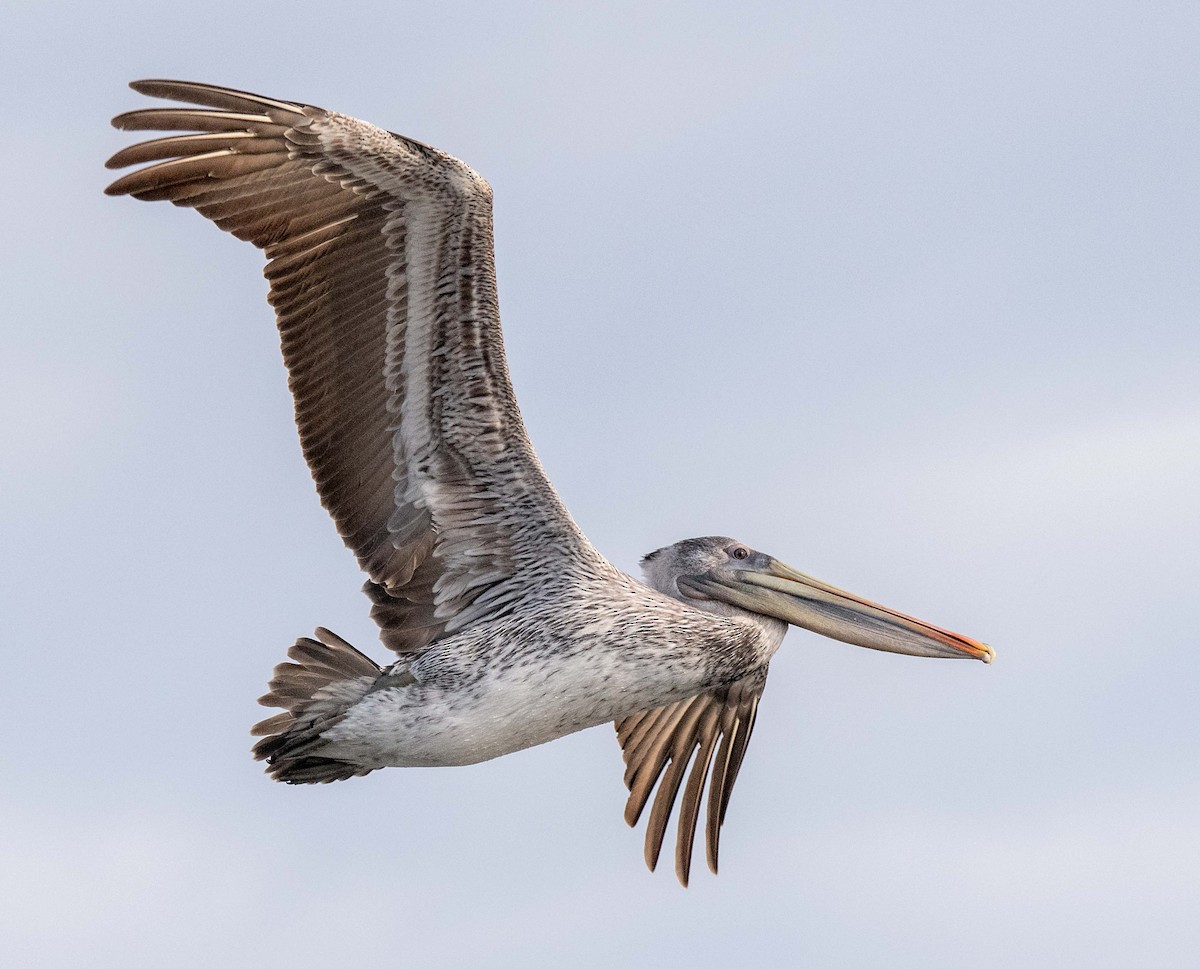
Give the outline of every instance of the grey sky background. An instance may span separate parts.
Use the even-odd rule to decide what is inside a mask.
[[[0,66],[5,270],[0,428],[4,746],[0,814],[0,948],[11,965],[159,967],[350,964],[369,966],[1192,966],[1200,946],[1200,661],[1195,624],[1200,572],[1200,132],[1196,3],[412,4],[212,3],[4,4]],[[469,769],[390,771],[323,788],[271,785],[248,756],[256,697],[292,639],[323,623],[382,660],[354,564],[318,504],[298,449],[258,254],[187,211],[102,197],[104,158],[131,139],[107,127],[112,114],[145,104],[124,83],[154,75],[208,81],[336,108],[447,149],[481,171],[494,186],[501,299],[514,382],[541,459],[586,533],[619,567],[684,536],[730,533],[826,580],[995,645],[996,664],[942,663],[859,650],[793,630],[774,663],[758,726],[725,826],[722,875],[696,874],[688,892],[641,867],[641,834],[624,827],[620,753],[607,727]]]

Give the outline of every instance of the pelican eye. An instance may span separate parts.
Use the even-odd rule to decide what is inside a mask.
[[[748,558],[750,554],[749,550],[746,548],[741,546],[737,546],[730,550],[730,553],[733,558],[740,560],[744,560]]]

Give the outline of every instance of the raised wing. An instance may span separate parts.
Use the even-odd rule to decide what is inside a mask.
[[[658,788],[646,828],[645,861],[652,872],[656,867],[670,815],[689,763],[692,767],[684,790],[677,823],[676,874],[681,884],[687,887],[695,833],[705,781],[711,768],[707,799],[706,852],[709,869],[717,873],[719,837],[729,798],[748,745],[768,672],[765,666],[750,675],[725,686],[668,705],[626,717],[615,724],[626,767],[624,780],[630,791],[624,818],[630,826],[635,826],[657,781]]]
[[[442,151],[321,108],[190,82],[151,80],[131,84],[140,93],[204,106],[137,110],[113,119],[118,129],[186,132],[130,146],[108,160],[111,168],[151,162],[108,186],[107,193],[192,207],[225,230],[263,249],[303,451],[323,503],[370,580],[367,587],[384,644],[399,651],[417,650],[465,625],[510,611],[531,579],[555,556],[593,564],[600,560],[555,494],[528,440],[510,383],[502,342],[495,281],[490,187],[476,172]]]

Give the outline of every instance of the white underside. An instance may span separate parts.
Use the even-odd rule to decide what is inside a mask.
[[[410,668],[419,683],[379,689],[360,700],[339,723],[324,735],[329,744],[321,753],[367,766],[454,766],[481,762],[694,694],[707,687],[701,663],[672,662],[658,666],[625,662],[619,651],[601,648],[576,653],[560,661],[499,666],[469,684],[441,683],[435,676],[421,683],[423,668],[432,664],[424,657]]]

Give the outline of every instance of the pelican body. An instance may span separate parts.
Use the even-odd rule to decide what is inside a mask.
[[[659,595],[618,573],[561,590],[545,603],[504,619],[480,624],[432,645],[415,657],[359,681],[363,695],[323,737],[322,755],[369,767],[463,765],[484,761],[695,694],[763,667],[782,640],[783,629],[771,630],[754,619],[715,618]],[[591,606],[592,616],[582,622],[571,606]]]
[[[159,80],[134,82],[135,91],[194,105],[133,111],[113,119],[116,128],[172,132],[117,152],[109,167],[145,164],[110,185],[107,192],[190,207],[264,251],[301,444],[322,502],[366,574],[372,616],[397,660],[383,667],[326,628],[295,642],[260,702],[283,711],[254,726],[256,755],[275,779],[298,784],[336,781],[391,766],[452,766],[480,762],[613,721],[626,763],[627,821],[635,825],[654,791],[644,855],[653,871],[681,788],[675,868],[686,886],[701,805],[706,799],[706,857],[715,874],[720,830],[749,739],[771,660],[791,624],[856,645],[912,655],[993,659],[990,647],[839,590],[729,537],[688,539],[644,557],[645,584],[617,570],[590,545],[552,488],[528,440],[510,383],[501,336],[493,254],[491,188],[473,169],[438,149],[317,107],[202,84]]]

